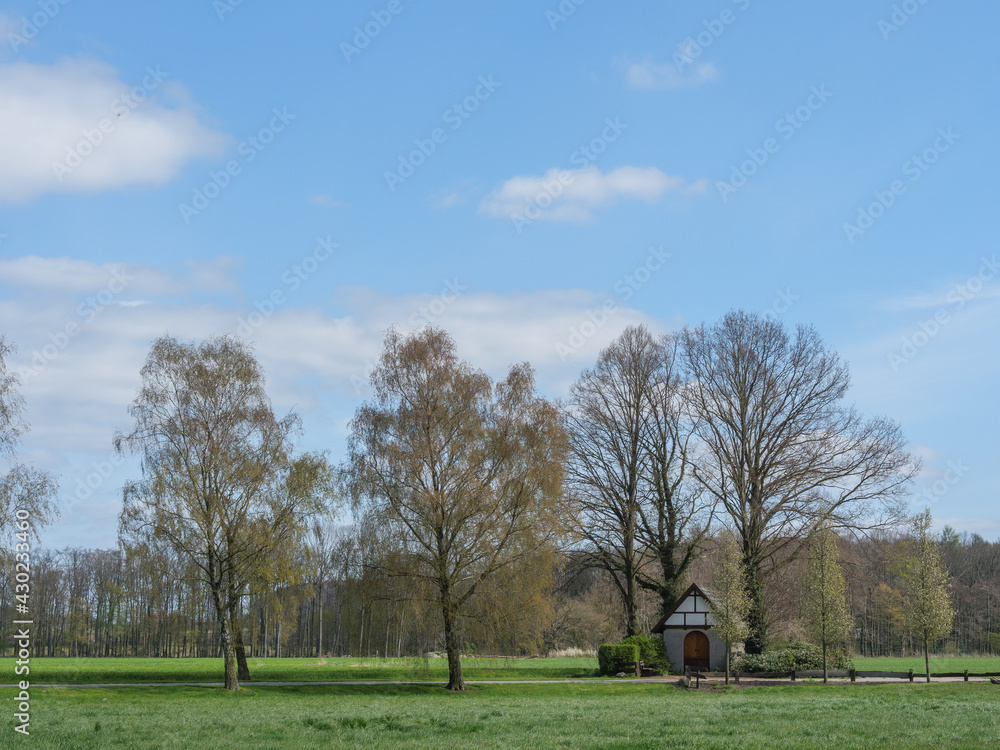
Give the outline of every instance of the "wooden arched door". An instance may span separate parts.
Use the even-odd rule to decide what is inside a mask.
[[[684,668],[691,670],[708,670],[710,663],[710,646],[708,637],[702,632],[696,631],[692,631],[685,636],[684,643]]]

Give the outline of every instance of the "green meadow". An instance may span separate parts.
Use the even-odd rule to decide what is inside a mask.
[[[146,682],[222,682],[224,662],[220,659],[196,658],[174,659],[146,658],[34,658],[31,662],[31,681],[35,684],[125,683]],[[447,660],[442,658],[349,658],[316,658],[249,659],[252,682],[304,682],[362,680],[406,681],[447,681]],[[597,659],[575,657],[514,659],[500,658],[468,657],[463,660],[463,671],[467,680],[531,680],[593,677],[597,668]],[[1000,657],[931,657],[931,672],[960,672],[966,669],[973,673],[1000,672]],[[921,657],[906,658],[854,658],[854,664],[859,671],[906,671],[911,668],[917,673],[923,673],[925,663]],[[13,683],[14,660],[0,658],[0,682]]]
[[[224,666],[222,658],[32,658],[30,679],[34,683],[222,682]],[[446,658],[313,658],[249,659],[248,663],[253,681],[332,681],[349,680],[424,681],[447,681],[448,668]],[[465,679],[554,679],[591,675],[597,668],[597,658],[514,659],[469,657],[462,660]],[[9,676],[0,679],[0,684],[13,682],[14,659],[0,659],[0,674]]]
[[[15,747],[15,740],[33,748],[167,748],[454,748],[631,748],[954,748],[983,748],[1000,743],[1000,688],[987,683],[912,685],[807,685],[688,692],[661,681],[647,684],[569,683],[473,686],[466,694],[451,694],[439,686],[358,686],[252,687],[233,695],[215,687],[35,688],[32,696],[30,738],[15,736],[10,715],[0,718],[4,747]],[[14,696],[10,688],[0,690],[0,699]]]

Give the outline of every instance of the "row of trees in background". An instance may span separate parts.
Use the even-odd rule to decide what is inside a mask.
[[[106,561],[85,595],[53,596],[47,629],[52,651],[123,653],[165,648],[164,653],[200,653],[216,644],[225,658],[227,688],[250,676],[246,651],[316,653],[365,651],[411,653],[442,640],[449,659],[449,688],[464,690],[460,656],[469,645],[509,653],[552,645],[587,646],[595,634],[646,632],[691,580],[710,580],[721,527],[726,548],[739,551],[735,567],[747,609],[730,638],[744,640],[748,653],[759,653],[800,619],[800,601],[785,601],[808,559],[839,545],[856,625],[851,635],[863,651],[898,637],[902,649],[934,640],[925,628],[906,618],[899,581],[913,578],[885,552],[903,548],[890,532],[905,520],[903,496],[916,470],[897,425],[884,418],[864,419],[844,401],[849,382],[846,365],[806,326],[791,333],[773,319],[735,310],[715,324],[655,338],[645,327],[629,327],[583,372],[562,404],[539,396],[529,364],[516,365],[498,382],[459,358],[447,332],[429,327],[408,336],[390,330],[372,379],[375,395],[350,422],[349,459],[337,470],[320,454],[295,454],[297,415],[276,416],[266,394],[264,373],[245,342],[226,336],[190,344],[166,336],[153,344],[132,406],[133,430],[116,437],[117,448],[141,456],[142,478],[125,486],[118,553],[72,551],[71,557]],[[0,371],[4,413],[17,414],[16,380]],[[126,568],[168,558],[156,585]],[[349,503],[353,522],[339,529],[323,521]],[[349,600],[357,606],[357,641],[344,631]],[[877,572],[878,584],[859,591],[863,577],[851,565]],[[817,591],[841,590],[836,578],[820,575]],[[328,615],[338,618],[335,647],[329,645]],[[6,430],[1,448],[14,445],[19,432]],[[871,554],[880,568],[856,557]]]
[[[212,603],[197,575],[164,545],[128,550],[70,550],[38,553],[34,558],[32,587],[37,655],[52,656],[220,657],[220,632]],[[380,554],[378,536],[356,526],[328,526],[331,555],[325,568],[316,565],[311,530],[291,556],[295,582],[246,597],[240,608],[245,644],[250,660],[277,657],[353,656],[357,658],[418,655],[445,649],[443,624],[435,603],[367,564]],[[578,648],[590,651],[626,636],[626,622],[619,592],[606,572],[586,567],[587,560],[575,552],[562,552],[552,557],[535,558],[481,588],[459,626],[458,638],[462,653],[521,656]],[[848,647],[863,657],[921,653],[922,637],[910,618],[908,572],[918,539],[912,530],[861,540],[836,537],[840,565],[846,585],[849,622]],[[955,611],[952,628],[938,645],[946,653],[1000,654],[1000,544],[971,535],[930,537],[949,576],[950,600]],[[789,575],[767,593],[774,642],[815,641],[807,611],[816,598],[806,594],[809,567],[817,558],[810,556],[790,565]],[[0,655],[10,655],[14,610],[10,576],[0,579]],[[715,589],[719,537],[714,535],[704,543],[710,552],[691,566],[692,579]],[[636,611],[641,630],[648,631],[658,620],[659,602],[654,592],[641,592]]]

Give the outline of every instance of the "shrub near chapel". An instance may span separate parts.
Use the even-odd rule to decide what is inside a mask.
[[[641,659],[639,646],[633,643],[626,644],[603,644],[598,651],[598,656],[600,673],[604,675],[614,675],[620,672],[627,672],[634,669],[634,664]]]

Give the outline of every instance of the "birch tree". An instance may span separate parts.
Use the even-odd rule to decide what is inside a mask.
[[[813,641],[822,647],[823,659],[823,682],[828,682],[828,647],[845,643],[849,636],[852,620],[846,602],[846,584],[840,565],[836,534],[828,527],[823,527],[816,535],[810,548],[810,557],[808,570],[804,584],[802,613],[806,619]]]
[[[142,385],[128,412],[136,422],[131,432],[115,436],[116,449],[141,455],[143,479],[126,484],[119,534],[126,545],[152,540],[166,541],[183,560],[195,565],[210,595],[222,637],[226,690],[239,690],[235,628],[239,626],[239,604],[251,585],[273,572],[275,559],[282,559],[299,540],[309,518],[324,508],[329,498],[330,474],[322,455],[292,455],[292,438],[300,424],[295,414],[277,418],[266,395],[264,374],[247,344],[227,335],[199,343],[184,343],[166,335],[154,343],[141,373]]]
[[[14,350],[0,334],[0,538],[17,528],[17,511],[25,511],[29,516],[27,526],[35,532],[57,516],[56,496],[57,484],[53,476],[19,462],[17,454],[23,435],[30,429],[24,419],[24,402],[19,390],[20,380],[8,367],[8,361]]]
[[[912,524],[913,536],[912,551],[906,563],[904,597],[907,621],[910,629],[919,639],[925,656],[926,681],[930,683],[929,648],[950,633],[954,619],[954,609],[951,602],[949,576],[942,566],[939,547],[930,530],[932,519],[929,508],[914,518]]]
[[[355,508],[397,541],[397,573],[425,582],[433,590],[443,620],[449,667],[449,690],[464,690],[459,635],[460,621],[481,583],[522,558],[557,540],[564,530],[562,485],[565,440],[556,409],[535,393],[533,372],[527,364],[515,365],[499,383],[457,358],[453,339],[442,330],[429,327],[408,336],[390,330],[379,362],[371,377],[376,399],[359,408],[350,426],[348,482]]]

